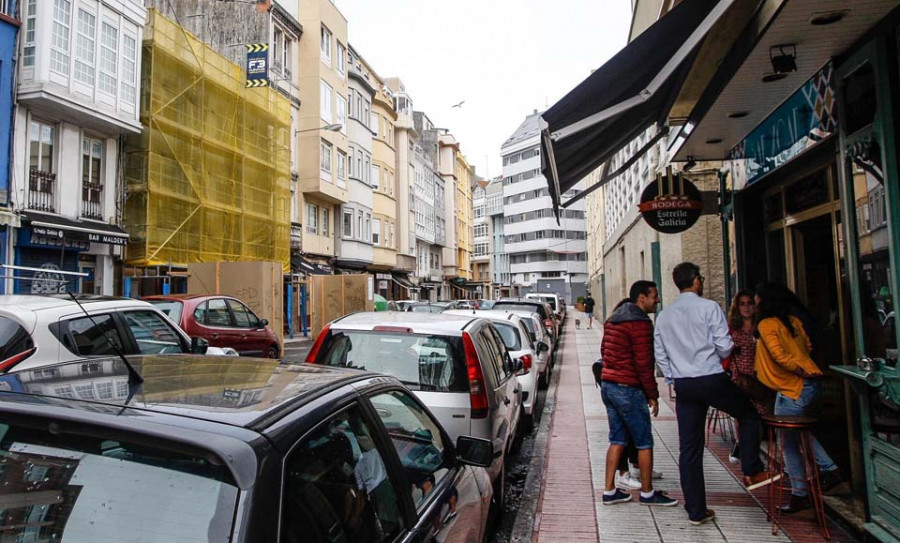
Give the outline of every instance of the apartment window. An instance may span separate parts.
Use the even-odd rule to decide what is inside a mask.
[[[357,179],[363,182],[363,153],[361,150],[357,150],[356,159],[356,167],[355,174]]]
[[[318,206],[313,204],[307,204],[307,232],[313,234],[318,234]]]
[[[123,37],[122,60],[122,99],[126,104],[134,105],[136,100],[136,38],[126,33]]]
[[[71,0],[54,0],[54,17],[51,47],[51,70],[64,75],[69,75],[70,48]]]
[[[322,212],[321,235],[325,236],[329,236],[330,214],[329,209],[323,207]]]
[[[365,239],[372,239],[372,217],[370,213],[366,213],[365,226]]]
[[[373,244],[377,246],[380,244],[381,224],[380,219],[374,218],[372,220],[372,240]]]
[[[373,186],[379,187],[380,183],[380,175],[381,171],[379,167],[373,164],[370,168],[370,178]]]
[[[388,246],[392,248],[395,247],[394,232],[394,224],[390,222],[389,227],[389,244]]]
[[[341,125],[340,133],[346,134],[347,102],[344,96],[338,95],[336,99],[336,111],[337,123]]]
[[[36,46],[36,18],[37,0],[28,0],[25,10],[24,39],[23,60],[23,66],[34,66]]]
[[[337,155],[337,176],[339,180],[346,180],[346,176],[347,154],[338,148]]]
[[[376,137],[383,137],[383,133],[379,131],[380,123],[380,116],[374,112],[370,112],[369,121],[369,127],[370,129]]]
[[[321,37],[320,48],[321,58],[326,64],[331,65],[332,43],[332,34],[328,28],[323,25],[321,28]]]
[[[333,121],[332,99],[333,91],[332,87],[324,81],[320,81],[320,116],[326,123],[331,124]]]
[[[102,190],[101,176],[102,166],[102,141],[94,138],[84,138],[82,154],[82,215],[89,218],[103,220],[101,200]]]
[[[343,211],[343,229],[342,234],[344,238],[353,238],[353,233],[352,229],[353,225],[353,210],[345,208]]]
[[[346,50],[344,46],[339,41],[337,44],[337,59],[336,66],[338,73],[344,76],[346,72]]]
[[[331,143],[325,140],[321,140],[321,147],[320,151],[321,159],[320,167],[321,171],[330,174],[332,171],[332,151],[333,147]]]
[[[357,210],[357,232],[360,238],[364,240],[363,236],[365,232],[363,225],[363,220],[364,214],[362,210]]]
[[[53,163],[54,157],[53,153],[55,141],[55,127],[38,121],[32,121],[30,124],[29,137],[29,148],[30,154],[29,169],[45,172],[54,172],[54,167]]]
[[[96,17],[88,11],[78,8],[78,20],[76,37],[75,60],[75,79],[85,84],[90,85],[94,85],[95,65],[95,43]]]
[[[373,186],[377,186],[378,181],[377,176],[373,179],[372,174],[371,176],[372,170],[371,160],[369,155],[364,155],[364,164],[362,172],[364,176],[364,182]]]
[[[111,95],[115,95],[117,90],[117,71],[118,31],[116,27],[106,22],[102,22],[101,41],[100,62],[99,85],[100,90]]]

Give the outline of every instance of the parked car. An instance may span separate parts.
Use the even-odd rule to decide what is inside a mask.
[[[554,319],[552,310],[548,304],[541,300],[522,298],[502,298],[494,304],[492,309],[497,310],[523,310],[535,312],[539,314],[544,325],[551,333],[554,341],[554,349],[558,343],[559,335],[558,322]]]
[[[537,299],[546,302],[551,308],[561,328],[565,318],[565,309],[564,304],[561,303],[561,299],[556,293],[529,293],[524,297],[527,299]]]
[[[483,300],[478,300],[478,308],[476,309],[485,310],[491,310],[496,300],[481,299]]]
[[[405,311],[409,312],[428,313],[441,313],[447,309],[447,304],[442,302],[417,302],[410,304],[406,307]]]
[[[368,313],[351,314],[329,323],[318,336],[305,361],[310,363],[372,371],[394,376],[407,386],[430,408],[452,439],[466,434],[491,440],[494,447],[495,461],[489,470],[501,490],[506,455],[520,444],[521,387],[515,375],[520,366],[512,360],[498,331],[485,319],[470,316],[422,314],[412,316],[405,313]]]
[[[1,295],[0,300],[0,374],[14,367],[18,369],[31,369],[56,363],[94,357],[115,356],[117,347],[124,355],[187,353],[216,355],[237,354],[233,351],[210,347],[206,340],[197,337],[193,339],[151,304],[134,299],[92,295],[76,295],[76,301],[67,295],[34,296],[30,295]]]
[[[523,427],[525,432],[532,432],[534,419],[533,414],[535,406],[539,379],[544,379],[538,368],[539,354],[548,353],[550,348],[548,344],[539,341],[535,343],[525,323],[526,319],[530,320],[530,316],[524,318],[510,312],[482,310],[451,310],[444,313],[466,316],[474,316],[488,319],[498,331],[511,357],[515,360],[521,361],[522,369],[517,372],[517,379],[522,386],[521,399]]]
[[[399,311],[405,311],[408,306],[418,302],[415,300],[400,300],[394,302],[396,305]]]
[[[516,315],[523,319],[523,323],[530,334],[533,345],[537,345],[539,341],[549,346],[549,350],[545,351],[539,349],[535,347],[538,357],[536,365],[538,376],[538,387],[545,388],[548,386],[553,366],[555,345],[554,339],[549,331],[544,327],[539,314],[525,310],[508,310],[500,309],[496,311],[501,311]]]
[[[120,359],[91,360],[97,370],[85,371],[83,360],[0,376],[5,393],[0,396],[0,498],[6,498],[0,515],[6,540],[146,541],[150,542],[201,541],[316,543],[368,541],[483,541],[492,494],[489,476],[484,468],[493,459],[490,441],[463,436],[454,443],[423,404],[394,378],[330,368],[280,364],[274,360],[225,357],[170,356],[136,356],[129,360],[144,382],[137,383]]]
[[[241,356],[259,356],[269,358],[278,358],[282,351],[278,337],[270,327],[267,319],[261,319],[241,301],[233,297],[221,295],[163,295],[142,298],[151,303],[166,314],[191,336],[206,338],[213,346],[234,348]]]

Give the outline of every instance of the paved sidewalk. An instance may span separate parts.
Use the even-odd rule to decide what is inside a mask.
[[[557,394],[557,406],[553,416],[541,494],[538,504],[532,541],[544,542],[573,541],[680,543],[697,542],[732,542],[737,543],[822,541],[821,533],[813,521],[789,519],[775,537],[771,533],[771,526],[761,505],[766,499],[765,489],[748,493],[740,482],[740,471],[727,462],[728,446],[717,436],[711,437],[713,447],[705,452],[704,469],[709,507],[716,510],[716,522],[698,527],[690,526],[684,509],[677,465],[678,451],[678,434],[673,401],[668,400],[668,388],[661,384],[660,416],[653,420],[655,447],[655,469],[663,472],[664,478],[655,482],[655,487],[666,491],[681,502],[677,507],[648,507],[637,504],[638,492],[634,492],[635,500],[629,503],[605,507],[601,505],[608,427],[605,410],[589,366],[600,356],[601,329],[597,328],[576,330],[570,318],[556,370],[560,372]],[[847,533],[831,523],[832,542],[855,541]]]

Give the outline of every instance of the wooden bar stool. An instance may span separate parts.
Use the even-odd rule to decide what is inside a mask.
[[[806,481],[809,498],[825,539],[831,539],[825,516],[823,496],[821,490],[819,472],[815,459],[813,429],[817,421],[813,417],[782,415],[763,415],[762,420],[767,427],[768,453],[770,465],[769,472],[775,474],[782,473],[784,466],[783,456],[784,452],[782,436],[776,436],[777,431],[795,431],[798,435],[799,451],[806,469],[806,478],[801,480]],[[772,522],[772,535],[776,534],[781,513],[782,497],[785,489],[790,489],[790,485],[784,483],[785,477],[768,486],[768,515]]]

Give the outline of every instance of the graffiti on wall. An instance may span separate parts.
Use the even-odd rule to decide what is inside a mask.
[[[58,265],[51,263],[45,263],[40,266],[41,271],[34,273],[31,283],[31,294],[42,294],[65,293],[66,289],[67,283],[62,274],[58,273],[60,269]]]

